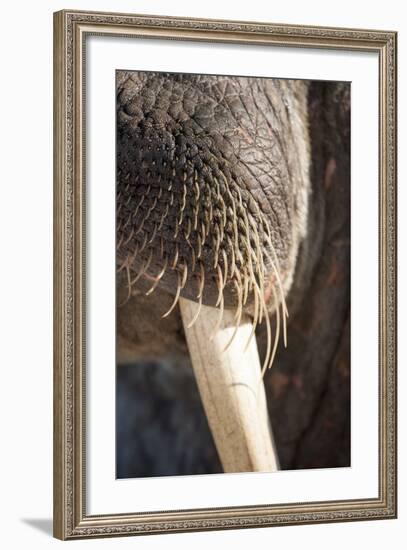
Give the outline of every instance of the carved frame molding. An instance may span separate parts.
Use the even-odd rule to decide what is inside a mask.
[[[396,463],[396,291],[396,53],[397,33],[388,31],[364,30],[283,25],[261,23],[72,11],[54,13],[54,535],[61,539],[258,527],[282,525],[392,518],[396,517],[397,486]],[[84,217],[85,211],[84,174],[83,86],[85,37],[89,34],[159,38],[177,40],[200,40],[205,41],[371,51],[379,55],[379,160],[379,361],[379,497],[373,499],[249,506],[93,516],[86,515],[85,390],[85,246]]]

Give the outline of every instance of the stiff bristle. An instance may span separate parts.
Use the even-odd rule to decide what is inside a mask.
[[[118,196],[118,232],[121,236],[117,244],[119,258],[118,271],[126,270],[128,292],[125,302],[130,298],[133,286],[143,277],[153,282],[146,294],[151,295],[170,270],[177,282],[173,303],[163,317],[167,317],[175,308],[183,290],[188,282],[196,281],[198,309],[189,326],[193,325],[199,317],[205,293],[205,280],[215,280],[218,290],[215,305],[220,311],[215,331],[221,326],[225,304],[225,288],[229,289],[236,301],[235,330],[225,349],[231,345],[241,321],[244,308],[252,304],[253,326],[246,348],[254,336],[258,324],[266,322],[267,344],[263,368],[263,373],[271,366],[275,357],[282,324],[284,346],[287,342],[286,319],[288,315],[277,255],[273,245],[269,222],[249,193],[232,178],[228,180],[222,172],[198,175],[197,170],[185,170],[179,176],[173,165],[166,187],[161,182],[161,175],[154,184],[140,185],[136,177],[132,186],[128,181]],[[273,340],[265,288],[270,289],[275,310],[276,326]],[[131,198],[136,203],[134,210],[130,209]]]

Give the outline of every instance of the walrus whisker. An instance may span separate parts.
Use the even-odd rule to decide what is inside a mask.
[[[235,244],[235,251],[238,251],[239,249],[239,237],[237,221],[236,217],[234,217],[234,218],[232,221],[233,225],[233,229]]]
[[[197,203],[199,201],[200,193],[199,185],[196,179],[195,178],[194,185],[196,197],[195,199]]]
[[[189,241],[190,234],[191,232],[191,222],[189,217],[187,220],[187,230],[184,236],[187,241]]]
[[[158,224],[154,223],[154,227],[151,238],[148,240],[148,244],[151,244],[154,240],[156,235],[157,229],[157,225]]]
[[[132,287],[130,279],[130,269],[128,265],[126,266],[127,282],[127,294],[126,298],[122,302],[118,304],[118,307],[121,307],[125,305],[129,300],[131,296],[131,289]]]
[[[163,258],[164,256],[164,241],[161,235],[160,238],[160,257]]]
[[[153,286],[146,292],[146,296],[148,296],[152,294],[156,288],[159,282],[163,276],[166,270],[168,262],[168,259],[166,255],[164,261],[164,266],[156,277]]]
[[[178,242],[177,244],[176,242],[175,247],[175,253],[173,261],[171,267],[173,270],[177,266],[179,254]]]
[[[265,373],[267,370],[269,364],[271,349],[271,329],[270,316],[265,303],[265,310],[266,332],[266,339],[267,343],[266,352],[265,358],[262,366],[261,375],[263,379]],[[263,300],[264,302],[264,297]]]
[[[183,222],[184,216],[184,211],[180,211],[179,219],[178,219],[176,223],[177,227],[177,235],[179,230]]]
[[[211,200],[210,199],[209,206],[209,224],[212,223],[214,215],[213,205]],[[209,190],[209,194],[210,196],[210,192]]]
[[[236,277],[234,280],[234,284],[236,288],[237,291],[238,303],[235,315],[235,318],[237,318],[239,314],[238,311],[239,305],[242,310],[243,308],[243,288],[241,276],[239,271],[237,269],[236,271]]]
[[[235,263],[235,256],[233,248],[233,244],[230,238],[228,236],[227,239],[231,256],[230,275],[230,277],[233,277],[236,268]]]
[[[148,209],[147,215],[146,219],[148,219],[151,214],[151,213],[155,208],[157,204],[158,200],[158,197],[156,196],[153,201],[152,205]]]
[[[147,241],[148,235],[146,231],[144,233],[144,239],[139,251],[140,252],[142,252],[145,248],[147,244]]]
[[[253,283],[257,288],[258,286],[258,291],[260,296],[263,296],[262,289],[263,285],[262,282],[262,278],[260,274],[259,273],[260,289],[255,276],[253,273],[252,277]],[[259,312],[259,321],[257,322],[262,323],[263,301],[260,301]],[[253,257],[257,262],[257,258],[255,253],[253,249],[250,249],[250,252]]]
[[[193,228],[195,232],[197,230],[198,218],[198,213],[199,209],[197,205],[195,208],[194,206],[193,218],[194,216],[194,221]]]
[[[163,313],[162,318],[167,318],[176,306],[180,296],[181,288],[180,275],[178,271],[177,275],[178,281],[177,288],[174,300],[168,311],[164,314]]]
[[[250,221],[253,229],[253,233],[255,242],[256,254],[255,254],[259,272],[260,281],[264,281],[264,265],[263,256],[261,252],[260,238],[259,235],[258,231],[257,226],[253,217],[250,217]]]
[[[190,244],[191,256],[191,270],[193,274],[195,272],[196,260],[195,251],[192,245],[189,243]]]
[[[220,187],[219,182],[216,177],[213,177],[214,181],[216,185],[216,197],[217,201],[219,201],[221,197],[220,192]]]
[[[125,246],[130,242],[134,235],[134,228],[132,228],[129,235],[126,239],[122,244],[122,246]]]
[[[263,315],[263,310],[266,306],[265,307],[264,296],[256,280],[254,283],[255,287],[259,297],[259,306],[258,323],[260,324],[262,323]]]
[[[219,227],[220,227],[219,232],[220,230],[220,242],[222,243],[224,239],[224,227],[225,227],[223,223],[221,223]]]
[[[222,271],[219,265],[218,266],[218,276],[217,280],[218,290],[218,298],[215,304],[215,308],[216,306],[217,308],[220,303],[223,296],[223,284]]]
[[[280,320],[279,309],[277,306],[276,311],[276,328],[275,337],[272,355],[269,364],[268,369],[269,367],[270,369],[273,364],[275,356],[277,350],[277,346],[279,338],[280,332]],[[277,297],[276,292],[274,287],[273,285],[272,289],[275,301],[277,301]]]
[[[128,225],[129,225],[132,218],[132,214],[130,214],[127,218],[126,220],[122,226],[122,230],[126,229]]]
[[[186,205],[187,185],[186,187],[185,180],[184,178],[183,189],[183,195],[182,204],[180,209],[181,213],[183,213]]]
[[[258,323],[259,301],[258,289],[257,285],[256,285],[253,290],[255,303],[254,301],[254,313],[252,327],[251,333],[245,346],[243,352],[244,353],[246,352],[255,333],[256,328]]]
[[[215,260],[214,263],[214,267],[216,270],[218,263],[219,256],[220,238],[219,229],[218,225],[215,225],[214,230],[216,232],[215,251],[214,256]]]
[[[250,242],[246,242],[247,248],[246,248],[248,263],[247,261],[247,265],[249,272],[249,277],[250,289],[255,279],[255,278],[252,260]]]
[[[223,290],[225,287],[228,275],[228,261],[226,252],[224,248],[222,248],[223,264],[224,268],[223,283],[224,281]]]
[[[187,326],[188,329],[192,327],[197,320],[199,316],[201,310],[202,304],[202,294],[201,294],[198,299],[198,307],[196,312],[193,318],[189,324]]]
[[[136,257],[138,253],[138,250],[139,246],[137,242],[136,243],[134,250],[132,254],[126,256],[119,268],[115,272],[120,273],[124,268],[127,264],[128,265],[130,269],[132,267]]]
[[[147,260],[143,265],[142,267],[136,276],[131,282],[131,286],[133,286],[148,269],[151,263],[152,258],[153,254],[152,248],[150,248],[150,252]]]
[[[206,229],[204,223],[204,221],[202,221],[201,224],[201,232],[202,242],[202,246],[204,246],[206,239],[207,235],[206,234]]]
[[[144,224],[146,220],[146,219],[144,216],[139,226],[135,232],[135,235],[137,235],[143,230]]]
[[[208,210],[206,209],[203,214],[204,218],[204,223],[203,221],[202,229],[206,237],[209,233],[210,225],[211,222],[210,222]]]
[[[240,250],[240,248],[238,248],[236,252],[237,262],[239,262],[241,268],[243,268],[244,264],[244,260],[242,254]]]
[[[183,273],[181,283],[181,289],[184,288],[187,280],[188,270],[187,262],[183,259]]]
[[[140,199],[137,205],[135,210],[135,214],[136,214],[139,208],[140,208],[144,201],[146,197],[146,194],[142,194]],[[131,199],[131,194],[130,197]]]
[[[136,207],[134,211],[132,212],[131,217],[132,219],[136,219],[138,212],[141,206],[140,202]]]
[[[158,230],[161,230],[163,223],[167,216],[169,211],[169,207],[168,202],[165,206],[165,210],[163,214],[161,215],[160,222],[158,228]]]
[[[201,237],[199,233],[198,232],[197,239],[197,248],[198,246],[197,258],[200,259],[202,252]]]
[[[198,300],[200,298],[202,298],[204,286],[205,278],[205,274],[204,267],[202,262],[200,262],[200,282],[199,291],[197,296]]]

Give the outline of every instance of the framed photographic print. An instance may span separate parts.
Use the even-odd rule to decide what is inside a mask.
[[[54,535],[60,539],[269,526],[396,517],[396,32],[343,29],[71,11],[54,14]]]

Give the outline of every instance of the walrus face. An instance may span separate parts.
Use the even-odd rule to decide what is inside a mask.
[[[117,269],[126,271],[129,290],[138,281],[149,294],[158,286],[174,295],[174,307],[179,296],[212,306],[237,309],[237,318],[245,309],[257,319],[282,303],[292,281],[298,249],[305,231],[309,185],[309,160],[306,106],[307,87],[302,81],[216,76],[118,71],[117,77]]]

